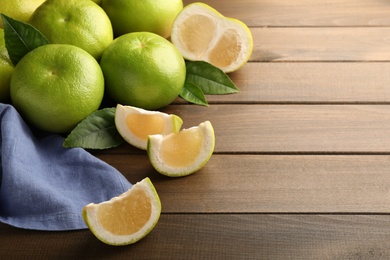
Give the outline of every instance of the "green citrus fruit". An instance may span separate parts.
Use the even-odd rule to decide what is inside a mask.
[[[107,48],[102,55],[100,63],[105,79],[107,93],[117,102],[124,105],[129,105],[151,110],[163,107],[171,103],[179,94],[183,86],[186,75],[185,61],[174,45],[164,38],[156,34],[147,32],[136,32],[123,35],[115,39]]]
[[[81,121],[91,113],[98,109],[102,100],[104,93],[104,80],[102,72],[98,63],[92,56],[82,49],[72,45],[56,44],[47,44],[33,50],[23,57],[15,67],[14,72],[11,78],[11,85],[10,89],[12,102],[16,108],[26,120],[38,128],[47,131],[57,133],[65,133],[69,132]]]
[[[94,2],[98,4],[99,5],[101,5],[102,0],[91,0]]]
[[[91,0],[48,0],[36,10],[31,17],[30,23],[37,28],[40,32],[46,36],[50,43],[58,43],[74,45],[84,49],[97,59],[99,59],[103,51],[113,40],[113,34],[111,22],[102,8]]]
[[[5,46],[4,35],[4,30],[0,28],[0,102],[5,103],[9,102],[10,100],[10,85],[11,77],[14,68],[12,63],[9,58],[7,50]]]
[[[0,13],[2,13],[14,19],[19,20],[24,22],[28,22],[29,19],[32,14],[45,0],[0,0]],[[0,21],[0,28],[3,28],[3,24],[1,18]]]
[[[118,36],[132,32],[142,32],[140,31],[152,32],[160,35],[165,38],[169,37],[171,33],[171,28],[174,20],[177,15],[183,8],[183,4],[182,0],[162,0],[158,1],[154,0],[103,0],[101,5],[108,15],[112,23],[115,35]]]

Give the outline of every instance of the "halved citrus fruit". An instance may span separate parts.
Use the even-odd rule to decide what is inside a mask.
[[[118,104],[116,108],[115,117],[115,124],[118,131],[123,138],[130,144],[138,148],[145,150],[147,149],[148,135],[160,134],[165,135],[179,132],[183,122],[181,118],[175,115],[163,113],[158,111],[151,111],[131,106],[126,106]]]
[[[253,48],[253,40],[251,32],[247,26],[242,21],[232,18],[226,17],[213,8],[203,3],[197,2],[188,5],[181,11],[174,21],[172,29],[171,41],[179,50],[185,59],[190,60],[202,60],[210,63],[227,73],[237,70],[247,62],[251,55]]]
[[[197,126],[182,130],[178,133],[173,133],[166,136],[160,135],[149,135],[147,151],[152,165],[159,173],[172,177],[177,177],[192,174],[204,166],[209,160],[214,150],[215,142],[214,129],[209,121],[206,121]]]
[[[82,216],[85,222],[91,231],[98,239],[107,244],[112,245],[125,245],[135,243],[144,237],[154,228],[158,221],[161,213],[161,203],[158,195],[152,183],[149,178],[146,178],[135,184],[126,192],[117,197],[115,197],[110,200],[98,204],[90,203],[83,208]]]

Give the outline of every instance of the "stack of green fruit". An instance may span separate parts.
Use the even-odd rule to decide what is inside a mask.
[[[234,93],[238,91],[234,84],[225,73],[237,69],[249,59],[253,44],[249,29],[242,23],[236,20],[224,17],[215,10],[205,4],[195,3],[183,8],[183,0],[45,0],[0,0],[0,12],[2,16],[2,23],[0,47],[0,72],[1,102],[11,102],[26,120],[33,126],[45,131],[57,133],[69,133],[83,120],[101,107],[105,94],[115,103],[134,106],[145,109],[156,110],[168,105],[179,96],[190,102],[208,106],[205,94],[221,94]],[[213,33],[221,40],[212,40],[213,35],[205,34],[205,40],[193,25],[197,25],[214,23],[216,28],[222,28],[218,23],[227,20],[230,27]],[[229,45],[241,48],[228,50],[237,53],[228,62],[223,52]],[[200,47],[205,52],[210,53],[209,57],[195,58],[188,54],[199,52]],[[223,70],[226,63],[234,64],[234,68],[227,71]],[[189,35],[195,35],[197,40],[191,43],[192,39]],[[175,45],[169,40],[175,38]],[[215,47],[209,44],[217,41]],[[213,66],[210,61],[217,61]],[[244,38],[245,42],[237,42]],[[204,60],[191,62],[188,60]],[[207,39],[209,46],[205,45]]]

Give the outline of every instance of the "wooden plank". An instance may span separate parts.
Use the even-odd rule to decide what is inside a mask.
[[[229,75],[232,80],[241,91],[231,95],[208,95],[207,99],[210,104],[222,104],[226,103],[241,104],[253,104],[276,103],[286,104],[291,103],[308,103],[312,104],[321,103],[350,103],[390,103],[390,64],[386,62],[345,62],[341,63],[325,62],[308,62],[302,63],[284,62],[280,63],[270,62],[263,63],[248,63],[238,71]],[[179,98],[175,102],[175,104],[181,104],[186,103],[183,99]]]
[[[277,27],[332,26],[390,26],[390,4],[388,1],[376,0],[357,0],[353,1],[345,0],[292,0],[288,1],[282,0],[251,0],[231,1],[209,0],[205,2],[226,16],[233,17],[241,20],[250,26],[255,27]],[[184,0],[185,5],[195,1]]]
[[[254,50],[250,59],[252,61],[386,61],[390,60],[390,38],[386,36],[390,34],[390,28],[351,27],[349,28],[251,28],[254,41]]]
[[[291,213],[390,213],[389,203],[390,181],[389,170],[390,156],[363,156],[355,155],[345,156],[339,155],[331,156],[309,155],[221,155],[215,154],[208,163],[199,171],[189,176],[182,178],[171,178],[160,175],[152,167],[146,155],[103,155],[98,157],[119,169],[130,182],[134,183],[146,177],[150,178],[154,184],[161,200],[164,213],[266,213],[274,212]]]
[[[390,34],[390,28],[364,28],[360,27],[342,28],[251,28],[254,44],[253,52],[249,61],[256,62],[285,61],[323,61],[343,61],[390,61],[390,38],[386,36]]]
[[[216,136],[216,143],[215,152],[220,153],[335,153],[390,153],[390,145],[387,141],[390,135],[390,111],[388,105],[234,105],[214,105],[206,107],[187,105],[172,105],[163,110],[168,113],[176,114],[184,120],[183,128],[187,128],[208,120],[213,124]]]
[[[184,120],[183,129],[195,126],[207,120],[211,122],[214,128],[216,138],[215,153],[227,153],[231,154],[240,153],[311,153],[330,154],[339,153],[348,154],[352,153],[367,154],[390,153],[390,143],[388,139],[390,135],[390,111],[388,105],[273,105],[212,105],[207,107],[192,105],[170,105],[161,111],[179,116]],[[104,154],[145,154],[143,151],[126,144],[119,147],[102,151],[92,151],[95,155]]]
[[[155,228],[147,237],[133,245],[121,247],[108,246],[97,240],[89,231],[57,232],[40,232],[14,229],[0,224],[0,259],[127,259],[131,258],[138,259],[390,259],[390,249],[388,245],[388,232],[382,227],[390,225],[389,216],[312,215],[270,215],[248,214],[202,214],[198,215],[180,214],[162,215],[159,222]]]

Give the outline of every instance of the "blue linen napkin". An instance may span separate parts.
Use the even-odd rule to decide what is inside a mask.
[[[1,122],[0,137],[0,221],[14,227],[36,230],[71,230],[87,228],[82,218],[82,208],[90,202],[98,203],[112,198],[128,190],[132,186],[121,173],[111,166],[95,157],[82,148],[64,148],[62,144],[64,139],[61,135],[51,134],[41,138],[36,137],[20,116],[13,106],[0,103],[0,118]]]

